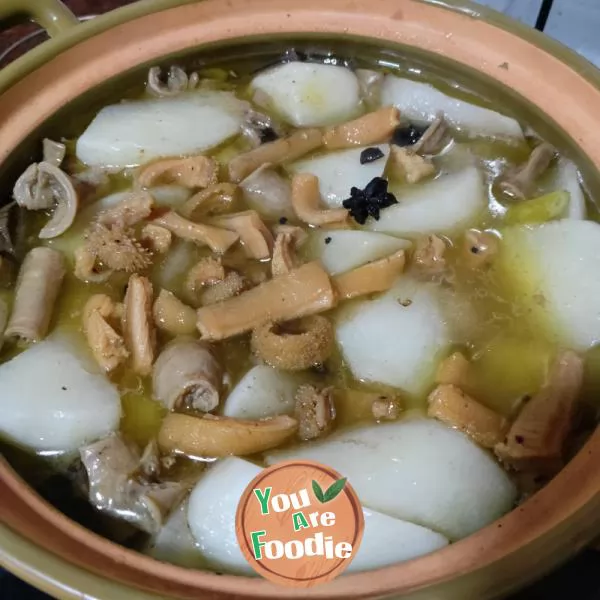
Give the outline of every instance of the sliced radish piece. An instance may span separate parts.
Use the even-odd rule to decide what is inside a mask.
[[[178,507],[172,511],[167,521],[145,549],[145,553],[160,561],[174,563],[180,566],[191,568],[199,568],[203,566],[204,560],[196,545],[195,541],[191,534],[187,520],[188,504],[187,499]]]
[[[253,420],[277,415],[292,414],[294,409],[294,397],[297,389],[301,382],[300,378],[265,365],[257,365],[248,371],[231,392],[225,402],[223,412],[224,416]]]
[[[430,383],[436,363],[451,341],[450,333],[443,305],[443,298],[438,286],[403,276],[391,290],[378,298],[357,303],[341,311],[336,320],[336,337],[346,363],[356,379],[380,383],[399,388],[412,394],[421,394]]]
[[[86,349],[65,337],[55,335],[32,346],[11,360],[0,366],[0,436],[6,440],[34,451],[57,452],[68,452],[76,450],[83,444],[90,443],[109,434],[118,428],[121,411],[120,397],[117,389],[106,376],[97,372]]]
[[[496,112],[447,95],[436,89],[433,85],[390,75],[386,75],[381,92],[381,100],[383,105],[393,104],[399,109],[403,117],[409,120],[419,122],[431,122],[439,111],[443,112],[446,119],[452,126],[473,136],[484,136],[523,140],[522,128],[516,120]]]
[[[354,73],[345,67],[303,62],[290,62],[270,69],[257,75],[251,82],[251,88],[254,93],[253,100],[259,105],[275,112],[288,122],[298,127],[323,126],[338,123],[358,115],[361,110],[358,81]]]
[[[381,568],[397,563],[413,559],[444,547],[450,543],[446,537],[427,528],[402,520],[394,518],[368,508],[363,508],[365,526],[361,545],[346,572],[351,573]]]
[[[221,461],[209,469],[193,490],[190,496],[187,510],[189,527],[203,558],[211,567],[243,575],[255,574],[241,553],[235,534],[235,518],[238,503],[245,488],[262,469],[256,465],[242,459],[231,457]],[[365,526],[362,543],[348,570],[353,572],[379,568],[416,557],[437,550],[449,542],[445,537],[425,528],[387,516],[371,509],[364,508]]]
[[[532,319],[559,343],[576,350],[583,351],[600,341],[600,306],[597,301],[600,296],[600,225],[594,222],[570,219],[565,219],[537,226],[521,226],[504,230],[502,249],[497,265],[503,278],[512,288],[518,301],[529,311]]]
[[[371,425],[335,434],[320,443],[300,445],[283,451],[269,453],[265,459],[269,465],[286,460],[299,459],[315,460],[331,467],[345,476],[365,506],[393,517],[422,525],[443,534],[452,540],[460,539],[487,525],[511,509],[517,497],[517,490],[508,476],[490,455],[472,442],[463,434],[431,419],[415,418],[389,424]]]
[[[238,504],[246,487],[262,469],[256,465],[242,459],[231,457],[220,461],[210,467],[193,489],[189,498],[187,516],[189,528],[201,554],[211,567],[245,575],[256,575],[244,557],[237,541],[235,527],[235,518]]]
[[[339,207],[345,199],[349,198],[351,187],[362,189],[375,177],[382,177],[389,153],[389,145],[375,146],[383,152],[383,157],[370,163],[360,165],[360,155],[365,148],[355,148],[327,153],[293,163],[288,169],[293,173],[310,173],[318,177],[321,195],[325,204],[330,207]]]
[[[411,247],[411,242],[383,234],[364,231],[350,230],[333,230],[331,231],[315,231],[306,243],[306,252],[313,259],[319,259],[327,271],[332,275],[344,272],[389,255],[401,249],[407,249]]]
[[[174,97],[126,102],[103,107],[77,141],[76,154],[81,161],[90,166],[115,167],[136,166],[160,157],[199,153],[213,148],[239,132],[247,104],[228,92],[204,91],[184,94]]]
[[[469,167],[458,172],[442,176],[429,183],[417,186],[404,187],[399,190],[391,189],[396,195],[398,203],[382,210],[379,221],[370,218],[364,226],[369,229],[394,235],[410,237],[431,233],[453,233],[461,231],[476,221],[486,207],[486,191],[481,175],[476,167]]]

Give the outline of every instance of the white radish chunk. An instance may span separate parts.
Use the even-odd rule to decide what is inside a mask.
[[[237,541],[235,529],[235,521],[237,506],[246,487],[262,469],[251,462],[233,457],[219,461],[208,469],[193,489],[189,498],[187,515],[189,528],[203,557],[213,569],[223,570],[245,575],[256,575],[244,557]]]
[[[537,324],[555,337],[559,343],[578,351],[583,351],[600,341],[600,249],[600,225],[590,221],[565,219],[533,227],[517,227],[504,230],[502,248],[498,265],[504,278],[513,288],[518,302],[525,306]]]
[[[446,120],[454,127],[472,136],[483,136],[519,140],[523,140],[523,133],[520,125],[516,120],[496,112],[447,95],[438,90],[432,85],[386,74],[381,91],[381,97],[382,105],[395,105],[400,111],[403,118],[417,122],[432,122],[439,111],[443,112]]]
[[[429,529],[409,522],[394,518],[368,508],[363,508],[365,526],[362,540],[359,548],[346,572],[351,573],[381,568],[397,563],[413,559],[445,547],[449,543],[446,537]]]
[[[223,412],[224,416],[251,420],[293,413],[295,404],[294,397],[297,389],[301,382],[299,378],[265,365],[257,365],[248,371],[230,393],[225,402]]]
[[[191,534],[187,520],[188,504],[187,500],[170,513],[167,521],[156,535],[149,543],[143,552],[156,559],[165,562],[169,562],[189,568],[201,568],[204,561]]]
[[[392,254],[401,249],[407,249],[411,247],[411,242],[387,235],[365,231],[349,230],[333,230],[331,231],[316,231],[311,234],[310,238],[306,243],[307,253],[311,259],[319,259],[329,274],[334,275],[347,271]]]
[[[580,183],[578,170],[574,163],[566,159],[562,158],[558,161],[556,176],[550,190],[564,190],[569,192],[570,198],[568,213],[566,218],[582,220],[586,218],[586,211],[585,198]]]
[[[293,173],[309,173],[318,177],[322,200],[329,207],[340,207],[345,199],[349,198],[351,187],[362,189],[375,177],[382,177],[389,154],[389,145],[375,146],[380,149],[384,156],[372,162],[360,165],[360,154],[365,148],[355,148],[326,153],[315,157],[299,161],[289,166],[289,170]]]
[[[336,338],[346,363],[356,379],[380,383],[399,388],[411,394],[421,394],[429,384],[440,354],[445,350],[450,342],[450,333],[443,308],[443,298],[438,286],[415,280],[408,276],[402,276],[394,287],[388,292],[376,299],[359,302],[340,312],[336,320]]]
[[[77,141],[76,156],[88,166],[117,167],[136,166],[160,157],[193,154],[211,149],[239,132],[247,104],[227,92],[205,91],[183,94],[176,97],[125,102],[103,107]]]
[[[442,176],[426,184],[401,188],[397,193],[394,189],[398,203],[382,210],[379,221],[369,218],[365,226],[369,229],[394,235],[410,237],[432,233],[453,233],[463,230],[473,223],[485,209],[487,200],[485,187],[481,176],[476,167],[469,167],[458,172]]]
[[[81,446],[106,436],[118,428],[121,414],[120,398],[117,388],[102,374],[90,372],[91,363],[84,363],[82,357],[86,356],[82,349],[65,338],[54,336],[32,346],[16,357],[0,366],[0,436],[13,443],[34,451],[59,452],[71,452]]]
[[[465,435],[434,420],[416,418],[389,424],[370,425],[332,435],[321,443],[303,445],[283,451],[268,454],[266,460],[269,465],[292,459],[305,459],[314,460],[329,466],[346,476],[362,503],[367,507],[396,518],[419,524],[441,533],[452,540],[461,539],[492,522],[511,509],[517,496],[517,490],[508,476],[490,455],[468,439]]]
[[[192,491],[188,504],[188,524],[202,557],[211,567],[242,575],[251,575],[255,574],[241,553],[235,534],[235,519],[237,507],[243,492],[252,479],[260,473],[261,467],[240,458],[231,457],[220,461],[208,470]],[[379,568],[428,553],[445,546],[449,541],[443,536],[423,527],[399,520],[364,507],[365,528],[361,545],[348,570],[354,572]]]
[[[166,256],[161,262],[157,264],[154,270],[154,279],[159,286],[167,289],[176,293],[183,281],[184,276],[192,267],[197,260],[197,252],[196,247],[192,242],[180,240],[175,240]]]
[[[358,81],[354,73],[345,67],[303,62],[290,62],[270,69],[257,75],[251,82],[254,102],[263,107],[274,111],[291,124],[298,127],[307,127],[332,125],[357,116],[361,110]]]

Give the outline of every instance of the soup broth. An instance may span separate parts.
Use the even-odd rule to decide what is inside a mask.
[[[5,454],[18,471],[47,498],[74,519],[116,541],[184,566],[250,575],[234,537],[235,506],[218,505],[222,489],[238,496],[260,467],[297,456],[324,462],[347,476],[365,507],[421,529],[411,558],[457,540],[492,522],[547,482],[575,452],[595,424],[600,319],[593,300],[600,289],[600,230],[595,203],[596,177],[584,160],[575,165],[569,140],[508,93],[464,87],[468,76],[385,50],[301,42],[282,51],[279,44],[263,43],[220,59],[175,59],[75,102],[33,136],[3,171],[15,199],[5,211],[1,298],[5,333],[0,356],[0,433]],[[18,177],[24,155],[35,165]],[[399,561],[392,548],[379,567]],[[217,508],[224,523],[206,522]],[[351,568],[364,569],[358,555]],[[412,477],[418,490],[406,488]]]

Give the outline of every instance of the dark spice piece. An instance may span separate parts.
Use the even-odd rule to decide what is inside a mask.
[[[418,142],[427,129],[427,126],[423,127],[419,127],[411,124],[399,126],[392,135],[392,143],[402,147],[414,145],[417,141]]]
[[[373,217],[375,220],[379,220],[381,210],[397,203],[395,196],[387,191],[388,183],[386,179],[379,177],[374,177],[367,185],[363,191],[353,186],[350,192],[351,197],[343,201],[342,206],[349,210],[349,214],[360,224],[364,224],[369,216]]]
[[[479,252],[479,248],[475,246],[471,247],[471,252],[474,254],[478,254]]]
[[[380,148],[374,147],[370,147],[363,150],[360,155],[360,165],[365,164],[373,162],[383,157],[384,155]]]
[[[274,141],[278,139],[278,136],[274,129],[270,127],[263,127],[258,132],[260,139],[261,143],[266,143]]]
[[[326,237],[324,241],[326,243],[324,244],[329,244],[332,240],[332,238],[330,237]]]
[[[515,440],[518,444],[523,445],[525,440],[523,436],[517,435],[516,437],[515,435]]]
[[[281,217],[279,220],[279,222],[281,225],[285,225],[288,221],[289,220],[285,217]]]

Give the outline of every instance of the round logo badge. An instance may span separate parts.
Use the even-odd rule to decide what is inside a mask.
[[[267,579],[278,584],[295,587],[309,587],[332,580],[343,572],[349,565],[359,548],[364,530],[364,519],[360,502],[347,480],[333,469],[312,461],[286,461],[264,470],[249,484],[241,498],[236,515],[236,535],[242,552],[254,570]]]

